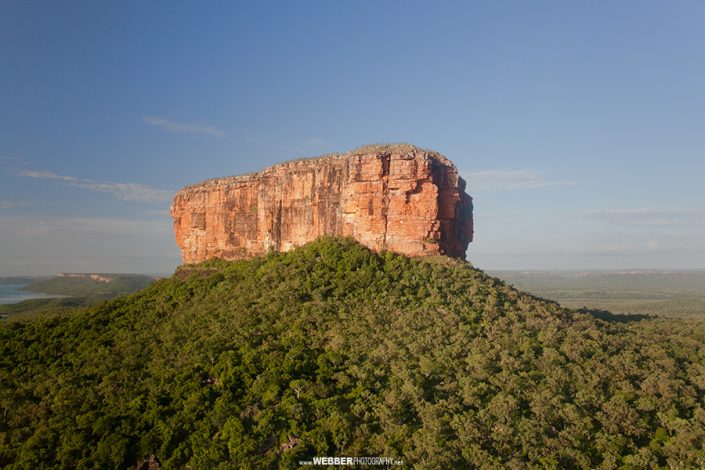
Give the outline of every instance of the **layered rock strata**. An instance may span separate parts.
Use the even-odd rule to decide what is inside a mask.
[[[350,236],[375,251],[388,250],[411,256],[445,255],[462,259],[473,236],[472,199],[465,191],[465,183],[454,164],[440,154],[409,145],[379,145],[359,148],[351,152],[280,163],[253,174],[213,179],[183,188],[176,194],[171,208],[176,238],[184,263],[196,263],[210,258],[237,259],[260,255],[272,251],[287,251],[324,235]]]

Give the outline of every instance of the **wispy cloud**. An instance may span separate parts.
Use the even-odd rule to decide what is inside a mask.
[[[589,218],[615,223],[629,225],[654,226],[666,226],[681,225],[705,222],[705,209],[658,208],[639,208],[633,209],[590,210],[585,215]]]
[[[18,175],[25,177],[50,180],[66,184],[70,186],[98,192],[111,194],[116,199],[127,201],[140,202],[165,202],[170,200],[173,196],[174,192],[169,190],[159,189],[136,183],[124,183],[102,182],[70,176],[56,174],[52,172],[41,170],[19,170]]]
[[[469,190],[472,192],[493,191],[502,191],[522,189],[532,189],[550,186],[556,186],[570,184],[570,182],[566,182],[552,181],[545,178],[541,171],[530,169],[520,169],[506,168],[504,169],[497,169],[465,172],[464,176],[468,183]]]
[[[48,171],[40,170],[19,170],[19,176],[43,179],[53,180],[58,181],[69,183],[79,183],[81,180],[75,177],[69,176],[59,175]]]
[[[182,123],[176,122],[157,116],[146,116],[141,119],[146,123],[159,128],[168,132],[187,134],[201,134],[216,137],[226,137],[226,133],[218,128],[197,123]]]

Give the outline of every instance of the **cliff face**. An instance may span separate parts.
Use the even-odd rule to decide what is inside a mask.
[[[375,251],[388,250],[412,256],[436,255],[441,254],[462,258],[473,235],[472,198],[464,192],[465,183],[452,163],[440,154],[409,145],[366,146],[345,154],[281,163],[254,174],[214,179],[183,188],[175,197],[171,208],[176,238],[185,263],[195,263],[214,257],[229,259],[247,258],[271,251],[286,251],[311,241],[322,235],[351,236]]]

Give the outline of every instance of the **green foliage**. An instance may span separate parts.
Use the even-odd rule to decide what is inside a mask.
[[[425,468],[511,467],[592,468],[692,467],[700,464],[705,455],[705,325],[696,321],[654,319],[623,323],[606,322],[521,293],[461,261],[414,260],[390,253],[376,255],[351,240],[323,239],[291,252],[238,262],[211,261],[179,269],[171,278],[160,280],[140,292],[66,315],[0,324],[0,467],[107,468],[134,466],[139,459],[155,453],[166,468],[291,468],[315,456],[345,455],[401,457],[407,465]]]
[[[33,281],[22,289],[27,291],[78,297],[84,297],[99,299],[107,299],[128,294],[145,287],[154,281],[153,277],[135,274],[107,274],[102,276],[108,278],[111,282],[105,282],[87,277],[57,277]]]
[[[6,315],[10,318],[20,318],[25,319],[51,313],[63,312],[81,307],[88,306],[96,302],[94,299],[82,297],[70,297],[66,298],[53,298],[31,299],[12,304],[8,304],[0,305],[0,314]]]
[[[587,307],[592,309],[605,310],[616,313],[657,315],[686,318],[702,318],[705,313],[705,271],[663,272],[638,271],[632,272],[542,272],[498,271],[492,274],[512,284],[520,289],[545,298],[557,301],[562,305],[571,308]]]
[[[0,319],[21,320],[27,320],[42,316],[68,313],[79,307],[85,307],[98,304],[103,301],[132,293],[151,284],[155,279],[149,276],[134,274],[109,274],[110,282],[103,282],[86,277],[55,277],[47,279],[26,279],[27,284],[22,290],[58,295],[63,297],[25,300],[14,304],[0,305]],[[12,280],[22,278],[4,278]]]

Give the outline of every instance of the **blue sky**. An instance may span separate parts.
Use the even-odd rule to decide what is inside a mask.
[[[180,187],[207,178],[257,170],[281,160],[347,150],[372,142],[408,142],[442,152],[456,163],[468,181],[468,191],[475,199],[476,239],[467,252],[469,261],[484,269],[540,269],[705,268],[705,3],[699,1],[547,2],[439,2],[385,1],[212,2],[140,1],[102,2],[5,0],[0,7],[0,274],[49,274],[61,271],[170,272],[180,261],[168,213],[169,199]]]

